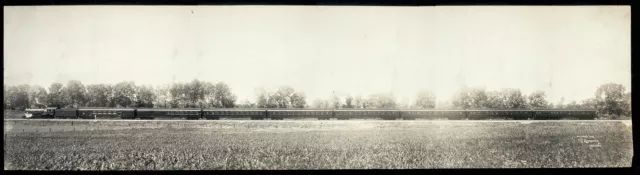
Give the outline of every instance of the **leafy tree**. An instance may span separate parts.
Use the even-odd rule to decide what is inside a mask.
[[[345,99],[345,105],[344,103],[343,108],[354,108],[355,106],[354,107],[354,102],[353,102],[354,100],[352,96],[347,96]]]
[[[170,104],[172,108],[184,108],[188,106],[188,101],[189,101],[186,95],[186,91],[187,87],[185,87],[185,84],[179,83],[173,83],[169,90],[170,96],[171,94],[171,99]]]
[[[113,99],[113,90],[111,86],[106,84],[94,84],[90,85],[87,85],[87,94],[88,106],[93,107],[111,107],[111,104],[110,100]]]
[[[626,93],[624,99],[624,103],[623,103],[625,108],[624,115],[629,116],[629,117],[632,116],[632,111],[631,92],[627,92],[629,93]]]
[[[424,90],[420,92],[419,92],[416,99],[415,106],[418,108],[435,108],[436,104],[436,98],[435,94],[430,91]]]
[[[454,108],[462,109],[466,109],[471,108],[472,104],[472,100],[470,90],[470,88],[466,87],[461,87],[454,95],[451,101]]]
[[[598,109],[600,108],[600,104],[597,98],[591,98],[583,100],[580,106],[581,108],[585,108]]]
[[[65,97],[66,104],[75,108],[80,107],[85,105],[87,98],[85,97],[87,93],[85,87],[80,81],[76,80],[72,80],[68,82],[63,91],[63,93]]]
[[[473,108],[478,109],[483,108],[487,108],[487,105],[488,97],[486,93],[486,89],[482,88],[471,88],[469,89],[470,107]]]
[[[571,101],[570,103],[565,106],[565,108],[570,109],[575,109],[579,108],[579,104],[575,101]]]
[[[436,107],[438,109],[447,109],[452,108],[452,104],[448,101],[438,101]]]
[[[9,102],[8,106],[11,108],[17,109],[21,110],[29,107],[30,106],[29,101],[29,86],[27,85],[19,85],[15,86],[10,86],[7,91],[8,96],[4,96],[9,99],[8,102]]]
[[[321,108],[319,109],[329,108],[329,102],[321,99],[317,99],[313,101],[313,103],[312,107],[315,108]]]
[[[196,79],[195,78],[192,82],[184,84],[183,89],[182,89],[186,99],[186,106],[191,108],[199,106],[203,106],[200,104],[204,102],[206,90],[205,83]]]
[[[131,107],[134,105],[137,88],[134,82],[128,81],[122,81],[124,82],[117,83],[113,88],[113,101],[117,108],[118,107]]]
[[[236,107],[241,108],[255,108],[256,106],[256,104],[252,103],[248,100],[243,100],[243,101],[239,103]]]
[[[215,85],[210,82],[206,82],[204,85],[205,92],[204,99],[205,103],[207,103],[207,105],[205,106],[210,107],[219,108],[223,107],[221,102],[216,98],[216,85]]]
[[[289,86],[282,86],[278,88],[278,90],[273,95],[272,97],[279,108],[290,108],[291,106],[291,97],[294,93],[295,92],[293,88]]]
[[[294,109],[295,108],[305,108],[307,104],[306,103],[306,95],[303,93],[297,92],[291,95],[291,103]]]
[[[627,101],[625,99],[625,87],[620,84],[608,83],[609,84],[604,84],[599,87],[596,92],[595,95],[598,100],[600,108],[599,111],[602,114],[607,114],[619,116],[625,114],[628,107]]]
[[[259,88],[258,91],[257,104],[259,108],[277,108],[278,106],[278,104],[275,97],[276,93],[272,93],[267,90],[263,88]]]
[[[336,109],[341,107],[341,104],[340,97],[336,96],[338,95],[333,94],[332,93],[331,98],[330,104],[331,104],[330,108],[336,108]]]
[[[388,93],[377,93],[370,95],[368,102],[368,103],[371,107],[378,108],[396,108],[397,106],[397,104],[395,98],[392,94]]]
[[[504,105],[506,108],[513,109],[521,109],[526,108],[527,104],[526,103],[526,98],[524,97],[519,89],[503,89],[502,95],[504,95],[503,97],[504,101]]]
[[[258,94],[256,102],[257,102],[257,107],[260,108],[267,108],[268,106],[268,102],[270,95],[266,89],[262,88],[258,90]]]
[[[486,108],[497,109],[501,108],[505,108],[504,104],[504,96],[506,96],[501,93],[503,92],[495,91],[488,91],[487,93],[486,91],[487,99],[484,105]]]
[[[65,106],[66,106],[63,95],[64,86],[60,83],[52,83],[50,87],[49,88],[48,98],[47,103],[48,101],[48,106],[53,106],[61,108]]]
[[[231,89],[228,85],[222,82],[220,82],[215,85],[215,97],[217,101],[219,101],[221,106],[225,108],[234,108],[237,97],[233,94],[232,95]]]
[[[30,107],[33,108],[42,108],[46,107],[47,103],[47,94],[48,96],[46,89],[41,86],[37,85],[33,86],[31,86],[29,90],[29,101],[31,105]]]
[[[156,96],[154,93],[154,89],[150,86],[141,86],[137,89],[136,98],[136,105],[137,107],[146,108],[151,108],[154,106],[152,102],[156,101]]]
[[[162,86],[158,86],[154,89],[154,93],[156,97],[156,101],[154,107],[157,108],[167,108],[169,107],[169,103],[171,100],[171,95],[169,92],[170,86],[168,85],[160,85]]]
[[[531,95],[528,96],[528,102],[531,107],[535,109],[536,108],[546,108],[548,104],[547,100],[546,99],[546,95],[544,91],[534,91],[536,92],[532,92]]]
[[[551,101],[547,106],[547,108],[551,109],[555,107],[553,103]]]
[[[365,106],[365,101],[367,100],[363,99],[359,94],[354,100],[354,107],[357,108],[365,108],[366,104]]]

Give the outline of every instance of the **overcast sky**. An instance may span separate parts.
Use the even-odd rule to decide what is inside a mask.
[[[568,101],[593,97],[597,87],[604,83],[621,83],[630,91],[630,6],[552,7],[379,7],[257,6],[189,6],[179,7],[157,6],[92,6],[32,7],[4,7],[4,84],[37,84],[47,88],[54,82],[64,83],[75,78],[85,84],[104,83],[114,84],[124,80],[153,85],[190,81],[194,79],[228,83],[239,100],[255,100],[255,89],[261,87],[274,89],[281,85],[289,85],[307,95],[309,104],[318,97],[326,99],[334,92],[340,95],[367,95],[378,92],[391,92],[401,101],[411,101],[419,90],[426,89],[435,92],[439,100],[446,100],[462,85],[485,87],[490,90],[505,88],[518,88],[527,94],[536,90],[546,90],[550,101],[557,102],[562,95]]]

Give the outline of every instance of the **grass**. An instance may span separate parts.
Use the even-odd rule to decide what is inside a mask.
[[[226,121],[206,122],[146,121],[132,127],[125,127],[123,122],[112,122],[82,123],[88,126],[103,125],[103,130],[25,133],[11,132],[5,135],[5,167],[12,169],[45,170],[119,170],[226,169],[371,169],[452,168],[529,168],[544,167],[548,168],[577,167],[630,167],[632,152],[631,130],[620,122],[535,122],[527,123],[505,122],[411,122],[357,121]],[[161,124],[183,124],[177,128]],[[53,125],[64,126],[64,123],[44,123]]]

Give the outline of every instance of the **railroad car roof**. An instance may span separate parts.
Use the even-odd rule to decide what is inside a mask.
[[[335,111],[400,111],[397,109],[335,109]]]
[[[199,111],[202,109],[195,108],[197,109],[183,108],[141,108],[136,110],[141,111]]]
[[[402,111],[464,111],[466,110],[460,109],[399,109]]]
[[[202,109],[205,111],[264,111],[267,109],[253,108],[211,108],[207,109]]]
[[[332,109],[268,109],[268,111],[332,111]]]
[[[596,109],[534,109],[534,111],[596,111]]]
[[[82,111],[101,111],[105,110],[106,112],[106,110],[111,111],[132,111],[136,109],[130,108],[82,108],[77,110]]]
[[[531,111],[531,109],[467,109],[467,111]]]

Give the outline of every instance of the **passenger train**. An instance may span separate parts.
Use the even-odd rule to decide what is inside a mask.
[[[249,118],[253,120],[275,120],[309,118],[315,118],[321,120],[328,120],[332,119],[343,120],[354,119],[358,118],[365,119],[404,120],[427,119],[470,120],[504,119],[521,120],[543,120],[566,119],[593,120],[597,118],[597,113],[595,109],[453,109],[449,110],[437,109],[293,109],[289,108],[285,109],[265,109],[217,108],[213,109],[165,108],[66,108],[62,109],[54,108],[48,108],[44,109],[26,109],[25,118],[79,119],[140,119],[144,120],[163,119],[180,119],[195,120],[202,119],[209,120],[230,119],[240,119]]]

